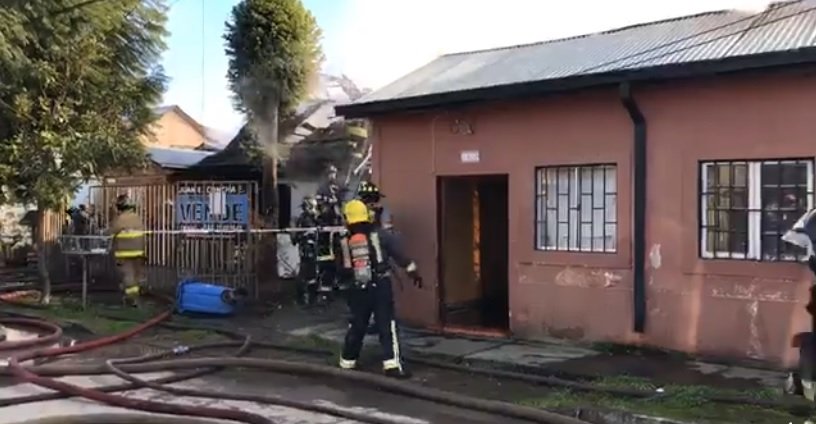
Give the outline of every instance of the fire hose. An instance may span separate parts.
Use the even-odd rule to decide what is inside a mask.
[[[463,365],[418,357],[411,355],[405,355],[406,362],[429,367],[463,373],[480,375],[491,378],[513,380],[542,386],[563,388],[580,392],[599,393],[615,396],[644,399],[655,399],[671,395],[669,391],[659,394],[650,390],[619,388],[601,386],[587,382],[575,381],[552,376],[501,370]],[[760,407],[777,408],[785,409],[797,414],[812,411],[815,406],[811,403],[798,399],[777,400],[735,395],[717,394],[713,394],[703,397],[709,402],[739,405],[752,405]],[[196,325],[168,322],[162,322],[160,326],[175,330],[197,330],[210,331],[234,339],[244,337],[241,333],[216,326]],[[333,351],[321,349],[291,346],[281,343],[276,343],[264,341],[253,341],[254,344],[260,347],[317,356],[335,355]],[[110,319],[123,319],[112,315],[104,315]]]
[[[272,424],[271,420],[260,415],[235,410],[190,406],[139,400],[111,395],[97,389],[88,389],[39,376],[19,366],[19,361],[84,351],[126,338],[127,334],[133,335],[160,322],[154,318],[142,329],[138,328],[122,335],[71,347],[46,350],[24,355],[10,357],[9,364],[12,373],[28,382],[56,390],[68,395],[75,395],[102,402],[110,405],[151,412],[168,414],[233,420],[254,424]],[[362,414],[344,411],[332,407],[306,404],[301,402],[262,397],[261,401],[323,413],[378,424],[395,424],[390,420],[372,419]],[[145,387],[172,392],[184,390],[167,387],[131,376],[116,369],[115,375],[127,376],[126,380],[137,383],[136,388]],[[123,359],[116,362],[126,364],[142,363],[149,360],[167,356],[167,352],[143,357]],[[189,390],[187,396],[230,398],[236,400],[246,400],[241,397],[208,392],[200,393],[194,390]],[[25,323],[31,325],[39,322],[36,320],[13,319],[9,320],[0,320],[0,323],[11,324]],[[250,346],[250,339],[247,338],[238,353],[243,354]],[[172,351],[175,353],[187,353],[187,349]],[[47,327],[52,324],[39,321],[42,326]],[[166,313],[159,316],[162,320],[170,315]]]
[[[455,364],[408,356],[405,358],[409,362],[431,367],[472,374],[482,375],[487,377],[508,379],[546,386],[555,387],[561,387],[576,391],[602,393],[611,395],[647,399],[653,399],[670,395],[670,393],[657,394],[653,391],[636,389],[614,388],[605,387],[590,383],[569,380],[552,376],[488,369]],[[787,400],[781,401],[744,396],[720,395],[712,395],[705,398],[709,401],[719,403],[747,405],[785,409],[797,414],[813,410],[813,404],[798,400]],[[215,332],[234,339],[245,338],[243,334],[218,327],[163,322],[159,325],[172,329],[181,330],[195,329]],[[253,346],[289,351],[305,354],[316,355],[325,355],[334,353],[323,350],[289,346],[284,344],[257,341],[253,341]],[[29,402],[39,400],[32,396],[17,398],[22,402]],[[117,320],[126,320],[121,317],[111,316],[104,317]],[[167,383],[161,379],[151,383]],[[117,386],[113,386],[110,391],[116,391]],[[0,399],[0,406],[6,404]],[[15,290],[25,290],[19,287]],[[174,382],[181,380],[170,380]]]
[[[392,393],[475,411],[488,413],[545,424],[587,424],[582,421],[547,411],[453,393],[431,388],[404,381],[399,381],[380,375],[344,370],[328,366],[271,359],[216,357],[205,357],[190,359],[178,359],[140,364],[124,365],[120,368],[130,373],[141,373],[216,366],[222,366],[261,369],[265,371],[314,377],[328,377],[351,382],[384,390]],[[73,365],[69,366],[51,365],[32,367],[31,371],[46,375],[96,375],[109,373],[108,367],[104,364],[96,365]]]
[[[429,360],[422,358],[407,356],[406,360],[411,363],[437,368],[495,378],[515,380],[544,386],[565,388],[576,391],[601,393],[618,396],[647,399],[654,399],[671,395],[669,393],[657,394],[653,391],[647,390],[603,387],[590,383],[569,380],[552,376],[489,369]],[[800,400],[776,400],[734,395],[715,395],[706,396],[707,401],[719,403],[745,405],[785,409],[797,414],[812,411],[814,405]],[[186,330],[195,329],[215,332],[234,339],[246,337],[240,333],[215,326],[207,326],[162,322],[162,327],[178,330]],[[334,353],[326,350],[289,346],[284,344],[261,341],[253,341],[253,346],[294,352],[312,355],[329,355]],[[22,397],[18,399],[22,402],[39,400],[29,396],[30,401]],[[121,317],[111,316],[104,317],[117,320],[127,320]],[[152,383],[166,383],[163,381],[155,381]],[[4,405],[4,401],[0,400],[0,406]],[[48,372],[47,368],[42,370]]]
[[[228,419],[250,423],[272,423],[264,417],[239,411],[200,407],[189,407],[181,405],[139,400],[112,395],[98,390],[85,388],[43,377],[35,367],[28,369],[21,366],[20,362],[37,358],[49,357],[85,351],[123,340],[160,323],[170,315],[166,312],[124,333],[68,347],[51,348],[9,358],[9,369],[11,373],[24,381],[72,395],[83,397],[111,405],[150,412],[178,415]],[[439,403],[485,412],[524,419],[535,422],[554,424],[577,424],[581,421],[545,411],[498,402],[469,397],[395,381],[380,376],[361,373],[348,373],[334,368],[283,361],[265,360],[243,363],[233,361],[246,358],[202,358],[210,361],[209,367],[254,365],[259,368],[275,372],[335,377],[386,389],[393,392]],[[201,364],[191,365],[178,360],[150,363],[133,363],[122,366],[123,370],[154,365],[165,370],[191,368],[201,368]],[[88,372],[82,365],[68,367],[57,374],[62,375],[76,375]],[[385,420],[372,421],[372,417],[359,417],[365,422],[385,423]],[[256,400],[276,402],[281,399],[256,397]],[[109,365],[104,365],[102,370],[98,369],[91,373],[107,373]],[[208,398],[214,393],[206,393]]]
[[[114,395],[92,389],[82,387],[41,376],[21,366],[19,362],[46,357],[51,357],[86,351],[125,340],[150,328],[170,317],[171,312],[167,311],[148,321],[120,334],[70,346],[39,350],[24,354],[11,356],[8,360],[8,367],[12,374],[23,381],[43,387],[86,398],[110,405],[149,412],[175,415],[192,416],[240,421],[252,424],[273,424],[272,421],[262,416],[241,411],[221,409],[206,407],[198,407],[133,399]]]
[[[240,401],[249,401],[264,404],[270,404],[315,412],[372,424],[398,424],[399,421],[372,416],[327,406],[291,400],[277,396],[270,396],[243,394],[233,394],[210,390],[193,389],[173,387],[144,380],[122,370],[118,365],[125,365],[133,363],[126,360],[106,360],[106,366],[111,373],[129,382],[139,388],[148,388],[181,396],[209,398]]]
[[[59,392],[50,392],[11,398],[6,398],[0,399],[0,407],[18,405],[28,403],[64,399],[72,397],[70,394]],[[212,367],[155,379],[150,381],[155,384],[169,384],[200,377],[223,369],[223,367]],[[234,355],[238,357],[242,356],[253,344],[245,342],[227,342],[203,344],[188,347],[185,353],[190,353],[199,350],[241,346],[241,348]],[[95,387],[95,390],[109,393],[136,389],[137,387],[132,384],[127,383],[123,384],[119,384]],[[162,352],[143,356],[139,360],[135,360],[131,363],[141,363],[163,358],[168,356],[171,352]]]
[[[384,419],[339,408],[269,396],[240,395],[198,390],[173,388],[164,385],[197,378],[220,370],[224,367],[211,367],[147,381],[135,377],[116,368],[119,372],[113,373],[130,383],[97,387],[93,389],[105,393],[138,389],[144,387],[177,394],[181,396],[216,398],[228,400],[249,401],[257,403],[288,407],[372,424],[397,424],[392,420]],[[246,337],[244,342],[226,342],[203,344],[151,354],[134,358],[126,358],[115,360],[115,364],[128,364],[143,363],[175,355],[191,353],[195,351],[228,347],[242,346],[233,356],[239,357],[244,355],[254,345],[250,337]],[[0,399],[0,407],[17,405],[28,403],[70,398],[73,394],[61,392],[51,392],[12,398]]]
[[[49,322],[36,319],[22,318],[7,318],[0,321],[0,324],[16,326],[31,327],[47,331],[46,335],[36,338],[26,340],[12,341],[7,340],[0,342],[0,351],[5,351],[23,349],[39,345],[56,343],[60,341],[63,335],[63,331],[61,327],[55,324]]]
[[[56,416],[44,418],[38,418],[33,420],[27,419],[21,422],[11,423],[12,424],[97,424],[101,423],[110,424],[156,424],[156,417],[143,414],[133,414],[107,413],[105,414],[98,414],[75,416]],[[188,417],[162,416],[161,419],[162,424],[213,424],[213,420]]]

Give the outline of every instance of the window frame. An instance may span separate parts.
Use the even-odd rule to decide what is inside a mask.
[[[806,177],[806,197],[807,203],[806,210],[814,209],[814,172],[816,172],[816,160],[812,157],[798,157],[796,158],[782,158],[701,160],[698,163],[698,188],[697,195],[698,209],[698,258],[705,260],[729,260],[750,261],[772,263],[793,263],[805,260],[807,258],[785,257],[781,253],[774,259],[765,259],[763,254],[762,245],[763,236],[762,229],[763,207],[762,190],[762,166],[766,164],[783,164],[787,162],[794,162],[803,163],[807,166]],[[709,250],[707,246],[708,230],[708,206],[705,201],[710,194],[707,190],[708,182],[708,175],[707,171],[709,167],[724,164],[730,165],[745,164],[747,168],[747,210],[748,214],[747,221],[748,228],[746,232],[747,253],[740,252]]]
[[[620,235],[619,198],[620,176],[618,162],[599,162],[595,163],[565,164],[536,166],[534,170],[534,203],[533,224],[534,228],[533,249],[540,252],[557,253],[592,254],[611,256],[620,254]],[[602,246],[597,251],[594,247],[594,243],[588,248],[581,247],[581,236],[580,227],[582,226],[580,200],[576,209],[569,207],[573,197],[572,190],[572,178],[580,179],[582,170],[588,168],[593,171],[593,179],[595,170],[599,168],[603,170],[602,198],[603,204],[603,212],[602,233],[605,237]],[[548,170],[555,170],[557,176],[560,169],[567,169],[570,175],[567,184],[570,188],[568,192],[567,206],[568,234],[575,228],[578,241],[578,247],[572,248],[568,240],[566,249],[559,247],[557,239],[554,246],[546,246],[546,243],[540,243],[543,229],[546,235],[547,218],[547,202],[548,196],[542,193],[542,178]],[[606,225],[614,225],[614,247],[608,250],[606,238]],[[615,187],[613,192],[608,192],[606,170],[611,167],[614,173]],[[608,195],[614,195],[614,208],[606,208],[606,203]],[[575,192],[574,196],[581,197],[585,195],[595,196],[594,184],[591,194],[580,193],[580,186]],[[614,209],[614,222],[607,221],[608,209]],[[573,222],[571,218],[572,211],[576,211],[577,219]],[[556,208],[556,226],[558,226],[558,212]],[[595,226],[594,213],[592,220],[589,224]],[[556,180],[556,196],[558,196],[558,184]],[[590,207],[590,212],[595,211],[594,207]],[[543,210],[538,209],[543,204]]]

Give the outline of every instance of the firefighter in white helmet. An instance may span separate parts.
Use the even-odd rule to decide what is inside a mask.
[[[344,265],[353,271],[354,285],[348,292],[352,318],[345,340],[339,366],[345,369],[352,369],[356,366],[371,315],[373,314],[383,351],[383,370],[387,376],[399,378],[409,378],[410,374],[404,367],[400,352],[399,332],[395,317],[394,302],[389,261],[393,260],[395,264],[405,269],[417,287],[422,287],[422,280],[417,271],[416,264],[404,254],[397,235],[374,225],[370,218],[369,208],[360,200],[351,200],[345,205],[343,213],[348,231],[348,236],[344,243]]]

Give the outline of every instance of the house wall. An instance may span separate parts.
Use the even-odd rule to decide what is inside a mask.
[[[206,141],[204,135],[195,129],[188,121],[183,118],[176,112],[171,110],[163,114],[155,123],[153,129],[153,137],[145,137],[144,141],[146,145],[150,146],[171,147],[195,149]]]
[[[780,364],[792,364],[797,354],[789,346],[792,334],[809,329],[805,307],[811,275],[803,264],[698,259],[698,161],[716,159],[765,159],[814,156],[813,137],[816,131],[812,100],[816,94],[816,79],[801,75],[775,75],[688,81],[634,89],[648,124],[647,232],[647,318],[645,335],[632,332],[632,124],[613,88],[568,94],[532,101],[488,104],[452,111],[381,116],[373,119],[375,177],[386,194],[398,225],[426,280],[436,282],[436,176],[445,175],[509,173],[510,327],[515,336],[534,338],[547,335],[587,341],[606,341],[649,345],[707,355],[757,359]],[[534,216],[535,166],[608,163],[617,163],[617,252],[613,254],[540,251],[534,249]],[[419,289],[409,286],[397,293],[399,315],[408,322],[429,326],[438,325],[438,294],[434,283]],[[461,164],[460,151],[480,150],[479,164]],[[472,135],[456,134],[451,130],[456,119],[471,123]]]

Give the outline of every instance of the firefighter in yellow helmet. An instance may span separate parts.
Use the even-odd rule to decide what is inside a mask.
[[[130,203],[126,195],[120,195],[117,199],[116,205],[117,215],[112,222],[109,231],[113,238],[113,251],[120,280],[120,287],[123,292],[123,302],[135,307],[139,307],[140,285],[144,273],[145,251],[145,227],[135,210],[135,206]]]
[[[383,368],[386,375],[398,378],[409,378],[410,374],[404,367],[400,352],[400,343],[395,315],[394,304],[389,261],[393,261],[410,275],[416,286],[421,287],[422,280],[417,271],[416,264],[405,255],[396,234],[378,227],[371,221],[368,207],[361,200],[351,200],[344,207],[343,213],[348,231],[348,236],[344,242],[344,266],[350,268],[354,276],[354,283],[348,294],[352,317],[351,324],[347,332],[339,366],[345,369],[352,369],[356,367],[370,318],[373,313],[384,355]]]

